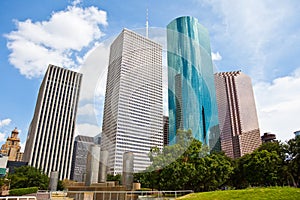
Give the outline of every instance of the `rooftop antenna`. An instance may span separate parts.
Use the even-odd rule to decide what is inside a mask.
[[[148,16],[148,8],[147,6],[146,13],[146,38],[148,38],[149,30]]]

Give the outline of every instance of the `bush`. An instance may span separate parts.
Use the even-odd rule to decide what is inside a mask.
[[[9,193],[10,196],[23,196],[21,195],[36,193],[38,191],[38,187],[28,187],[30,188],[26,188],[12,189],[10,190]]]
[[[149,188],[141,188],[137,190],[135,191],[153,191],[153,189]]]

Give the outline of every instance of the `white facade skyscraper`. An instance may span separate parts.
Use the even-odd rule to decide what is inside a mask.
[[[109,151],[109,168],[108,172],[111,174],[118,174],[122,173],[123,155],[126,152],[132,152],[134,156],[134,172],[143,170],[151,164],[148,154],[151,147],[163,148],[163,111],[162,76],[162,46],[134,32],[124,29],[119,36],[115,39],[110,48],[110,52],[105,99],[104,110],[101,148]]]
[[[82,74],[52,65],[49,65],[48,69],[42,82],[39,92],[33,119],[30,126],[23,158],[29,165],[41,169],[49,176],[52,171],[58,171],[60,179],[70,178],[70,174],[74,139],[74,133],[78,100],[79,96]]]

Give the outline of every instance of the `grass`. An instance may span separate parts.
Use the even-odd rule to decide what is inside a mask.
[[[277,200],[289,200],[300,199],[300,188],[284,187],[271,187],[267,188],[250,188],[242,190],[237,190],[215,191],[211,192],[193,193],[179,198],[177,199],[186,200],[230,200],[234,199],[243,200]]]

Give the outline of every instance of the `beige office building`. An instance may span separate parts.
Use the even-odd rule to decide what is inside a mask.
[[[60,180],[67,178],[70,179],[70,175],[73,149],[74,143],[74,133],[76,117],[82,74],[63,68],[52,65],[49,65],[41,85],[38,95],[34,116],[31,122],[27,138],[23,160],[29,163],[27,164],[41,169],[49,176],[52,171],[58,171]]]
[[[221,147],[227,156],[233,158],[237,158],[253,151],[261,145],[260,133],[256,109],[252,85],[250,77],[239,71],[234,71],[232,72],[223,72],[215,74],[216,94],[217,99],[221,138]]]

